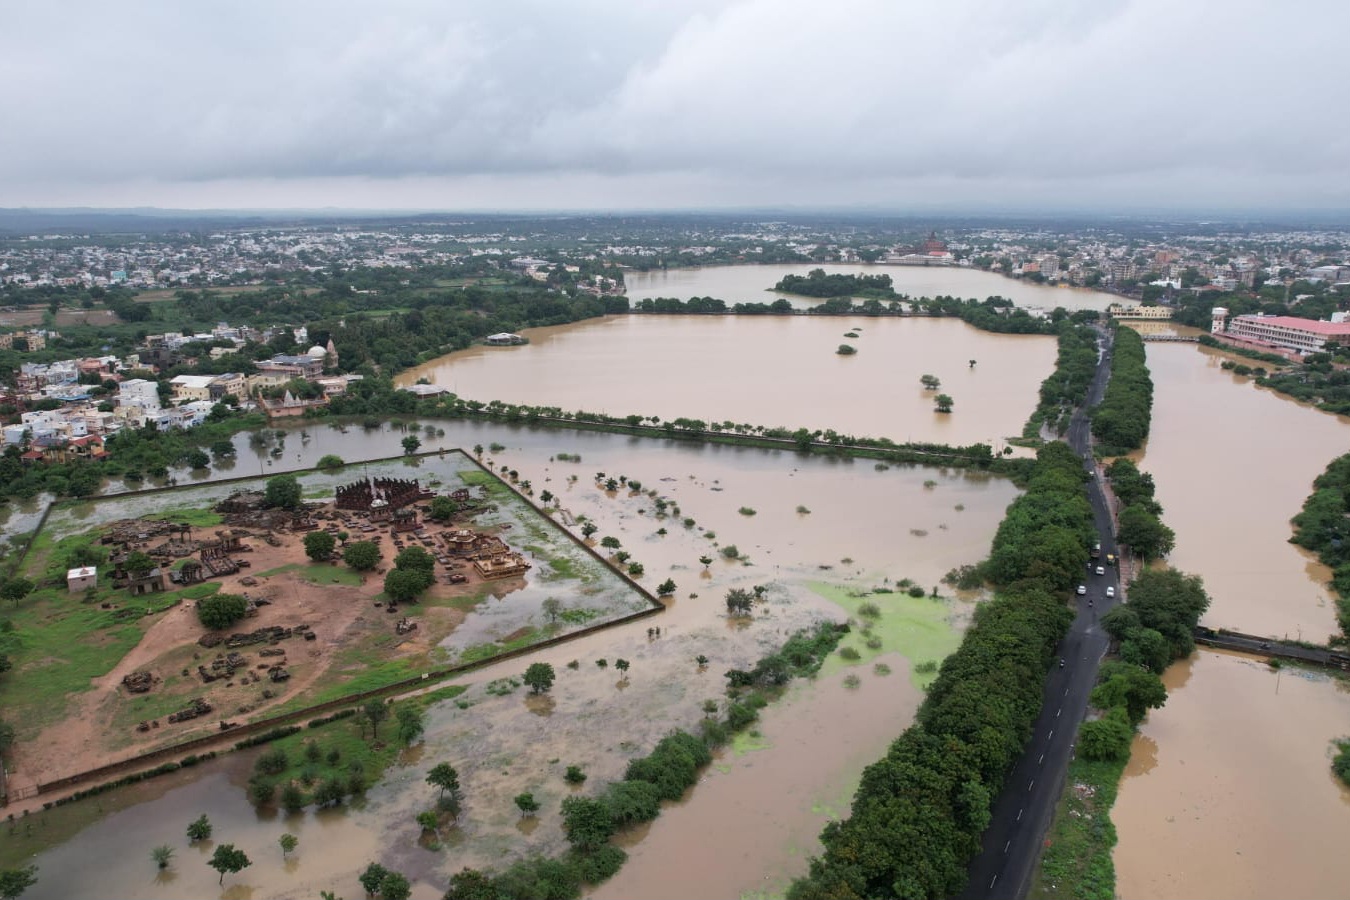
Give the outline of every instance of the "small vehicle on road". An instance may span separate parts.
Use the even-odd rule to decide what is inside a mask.
[[[1097,566],[1095,569],[1095,574],[1099,576],[1105,575],[1105,568],[1102,566]]]
[[[1107,586],[1105,594],[1107,598],[1115,598],[1115,588],[1112,586]]]
[[[1077,595],[1082,596],[1086,594],[1087,590],[1085,584],[1081,584],[1077,586],[1076,591]]]

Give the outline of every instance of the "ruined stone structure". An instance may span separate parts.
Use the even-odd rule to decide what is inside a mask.
[[[485,579],[497,579],[522,575],[530,568],[530,564],[521,556],[514,553],[507,552],[478,557],[473,560],[473,568]]]
[[[372,512],[379,509],[395,510],[434,496],[434,491],[421,487],[417,479],[374,478],[361,480],[347,485],[339,486],[336,490],[336,509],[363,512]]]

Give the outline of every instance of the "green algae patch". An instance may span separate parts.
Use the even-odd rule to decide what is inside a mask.
[[[738,756],[767,749],[771,746],[769,742],[758,729],[752,728],[735,734],[731,743],[731,749]]]
[[[905,593],[882,593],[864,592],[838,585],[814,582],[807,584],[813,592],[843,608],[857,624],[821,668],[821,675],[828,675],[849,666],[868,663],[887,653],[898,653],[910,661],[910,679],[915,686],[924,689],[936,678],[938,664],[959,646],[961,637],[959,632],[949,624],[949,601],[941,598],[913,597]],[[867,603],[879,609],[879,615],[867,616],[861,611]]]

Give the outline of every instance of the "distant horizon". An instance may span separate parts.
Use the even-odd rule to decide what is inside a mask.
[[[543,218],[577,216],[782,216],[808,218],[827,216],[850,216],[865,219],[1004,219],[1008,218],[1108,220],[1112,219],[1155,220],[1181,218],[1188,221],[1264,220],[1270,218],[1304,218],[1322,221],[1341,219],[1350,228],[1350,207],[1261,206],[1241,207],[1022,207],[915,206],[907,207],[883,207],[871,205],[744,205],[724,206],[576,207],[466,207],[294,206],[106,206],[76,205],[72,206],[0,205],[0,216],[92,216],[111,215],[157,217],[188,216],[208,218],[307,216],[313,217],[506,216]]]

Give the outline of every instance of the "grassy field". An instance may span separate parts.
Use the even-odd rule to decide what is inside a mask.
[[[361,573],[348,567],[325,563],[292,563],[254,574],[255,578],[264,578],[294,571],[302,579],[314,584],[339,584],[349,586],[358,586],[363,582]]]
[[[1076,757],[1069,766],[1065,789],[1058,803],[1042,856],[1028,896],[1033,900],[1057,900],[1061,898],[1079,898],[1083,900],[1113,900],[1115,893],[1115,876],[1112,853],[1118,837],[1109,816],[1127,760],[1096,762]]]
[[[947,621],[950,614],[949,601],[941,598],[912,597],[905,593],[859,593],[838,585],[812,582],[810,589],[844,608],[860,624],[840,642],[838,649],[851,648],[859,654],[856,660],[847,660],[837,652],[828,659],[822,669],[822,674],[830,674],[848,666],[868,663],[882,654],[895,651],[911,661],[911,682],[923,689],[936,678],[936,666],[960,645],[961,636]],[[871,619],[860,612],[864,604],[875,604],[882,614]]]
[[[30,736],[64,715],[69,696],[90,690],[92,679],[106,675],[139,641],[158,616],[184,598],[195,599],[215,593],[220,585],[207,583],[176,591],[131,598],[121,592],[108,589],[96,590],[91,598],[69,595],[64,589],[47,587],[32,593],[19,606],[20,615],[0,627],[0,651],[9,656],[15,669],[0,681],[0,704],[7,720],[16,727],[20,739]],[[103,602],[113,603],[116,609],[102,609]]]

